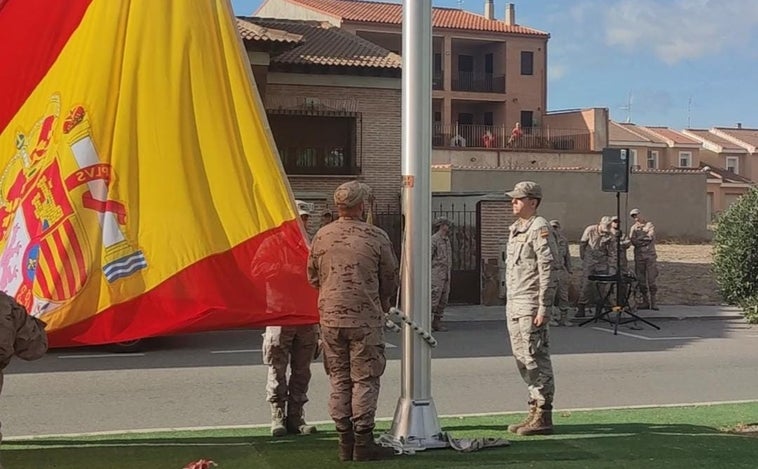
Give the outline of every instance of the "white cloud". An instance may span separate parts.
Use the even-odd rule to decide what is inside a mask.
[[[551,81],[556,81],[562,78],[566,74],[568,70],[566,66],[559,64],[551,64],[548,68],[548,79]]]
[[[753,0],[619,0],[615,3],[605,2],[606,11],[605,16],[606,22],[605,29],[606,43],[611,46],[619,46],[630,50],[649,49],[661,60],[671,65],[684,60],[710,56],[724,51],[728,52],[740,49],[749,49],[746,43],[751,37],[758,23],[758,2]]]

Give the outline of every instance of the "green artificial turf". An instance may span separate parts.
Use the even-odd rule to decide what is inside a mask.
[[[486,437],[506,437],[513,443],[507,447],[486,449],[471,453],[459,453],[451,449],[430,450],[368,465],[386,468],[627,468],[753,468],[758,467],[758,439],[753,435],[736,434],[733,429],[758,422],[758,403],[554,413],[556,435],[544,437],[519,437],[505,432],[507,424],[520,420],[522,415],[506,415],[441,419],[442,429],[457,438]],[[265,428],[258,428],[125,434],[119,435],[35,439],[3,443],[0,456],[5,469],[71,469],[120,468],[181,469],[187,462],[203,458],[215,461],[219,469],[284,468],[324,468],[362,465],[358,463],[340,463],[336,458],[337,437],[333,427],[322,426],[316,435],[271,438]],[[386,430],[390,422],[380,422],[378,430]]]

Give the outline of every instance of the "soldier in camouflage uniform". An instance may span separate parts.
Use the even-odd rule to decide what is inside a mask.
[[[263,335],[262,355],[264,364],[268,365],[266,395],[272,411],[271,434],[276,437],[292,434],[310,434],[316,432],[316,427],[305,422],[304,415],[304,406],[308,401],[307,393],[311,377],[310,365],[318,351],[318,324],[298,326],[268,326]],[[255,264],[257,269],[275,272],[279,275],[286,274],[291,261],[277,256],[282,252],[279,243],[284,242],[275,235],[261,243]],[[267,285],[267,303],[269,307],[285,311],[293,307],[291,299],[284,293]],[[303,202],[296,200],[298,211],[303,227],[307,229],[310,213],[306,210]],[[291,368],[288,381],[287,377],[287,367]]]
[[[398,287],[398,265],[389,238],[384,231],[362,220],[364,201],[371,190],[364,184],[352,180],[338,187],[334,194],[334,201],[339,213],[339,218],[319,231],[314,238],[308,261],[308,277],[311,284],[319,290],[319,309],[325,367],[329,376],[331,388],[329,411],[339,434],[339,458],[343,461],[365,461],[389,458],[394,455],[394,450],[375,445],[373,433],[381,377],[386,365],[383,329],[385,316]]]
[[[506,276],[507,296],[506,313],[512,351],[519,371],[528,388],[529,394],[529,414],[523,422],[509,425],[508,430],[521,435],[540,435],[553,433],[552,408],[554,396],[554,380],[549,348],[549,316],[554,296],[554,254],[558,249],[553,240],[548,222],[536,213],[542,199],[542,191],[539,185],[530,181],[518,182],[512,191],[505,193],[512,198],[513,213],[517,216],[517,221],[509,227],[510,234],[507,247]]]
[[[656,279],[658,275],[657,264],[657,255],[655,245],[655,226],[650,222],[636,208],[630,211],[630,216],[635,222],[630,231],[629,237],[634,248],[635,268],[636,275],[642,299],[639,309],[646,309],[659,310],[656,299],[657,289]]]
[[[565,326],[570,327],[574,325],[568,320],[569,307],[569,301],[568,297],[569,291],[570,277],[572,273],[571,260],[568,241],[561,229],[560,221],[551,219],[550,223],[554,237],[554,240],[558,249],[556,261],[555,290],[555,301],[552,303],[553,307],[557,304],[560,314],[559,318],[556,318],[551,314],[550,326]]]
[[[616,264],[616,248],[615,244],[617,239],[619,240],[621,257],[619,262],[622,272],[629,272],[627,251],[631,244],[629,237],[621,231],[619,216],[611,216],[611,225],[610,232],[611,236],[614,241],[613,248],[614,257],[610,261],[610,265],[615,268]]]
[[[609,262],[615,248],[615,244],[610,232],[610,217],[604,215],[598,224],[587,226],[580,240],[580,256],[583,265],[582,282],[576,317],[585,317],[585,308],[589,301],[597,294],[605,297],[605,287],[601,287],[599,293],[596,282],[588,280],[589,275],[609,274]]]
[[[24,307],[18,303],[11,297],[0,291],[0,392],[2,391],[3,381],[3,371],[9,364],[14,355],[26,360],[35,360],[41,358],[47,350],[48,344],[45,329],[46,324],[42,321],[29,315]]]
[[[442,324],[444,314],[444,310],[447,305],[450,291],[452,260],[452,254],[451,243],[448,235],[449,227],[449,222],[445,217],[441,217],[434,222],[437,230],[432,237],[431,243],[432,253],[431,260],[432,264],[431,277],[432,330],[442,332],[447,331],[447,327]]]
[[[272,409],[271,435],[278,437],[290,434],[311,434],[316,432],[316,427],[305,422],[304,415],[304,406],[308,401],[307,393],[311,376],[310,365],[318,350],[318,325],[306,325],[302,326],[268,326],[263,336],[263,363],[269,366],[266,389],[267,399]],[[287,378],[287,367],[290,367],[289,382]]]

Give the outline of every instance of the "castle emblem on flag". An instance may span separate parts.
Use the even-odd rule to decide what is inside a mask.
[[[114,176],[111,165],[101,160],[92,137],[89,118],[85,106],[75,105],[62,120],[60,95],[53,95],[42,117],[27,130],[17,130],[14,149],[0,148],[0,150],[14,152],[0,174],[0,289],[12,294],[34,314],[39,315],[52,311],[74,298],[94,275],[93,268],[100,267],[106,280],[112,283],[148,267],[144,253],[130,242],[125,233],[129,220],[127,206],[121,201],[110,198]]]

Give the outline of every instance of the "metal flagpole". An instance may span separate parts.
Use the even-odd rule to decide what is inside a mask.
[[[402,311],[425,330],[429,331],[431,318],[431,130],[432,90],[432,0],[405,0],[403,4],[402,65],[402,165],[403,185],[402,202],[405,221],[403,240],[403,274],[401,283],[402,299]],[[408,451],[448,446],[441,431],[434,402],[431,396],[431,347],[407,323],[403,328],[403,344],[401,390],[389,436],[394,445]]]

